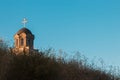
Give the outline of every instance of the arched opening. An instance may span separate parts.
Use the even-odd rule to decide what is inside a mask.
[[[30,46],[30,39],[27,39],[27,46]]]
[[[24,44],[24,39],[22,37],[20,41],[20,46],[23,46]]]

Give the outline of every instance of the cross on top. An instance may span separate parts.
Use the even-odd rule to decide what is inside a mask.
[[[26,26],[27,21],[28,22],[26,18],[24,18],[22,22],[24,26],[25,28]]]

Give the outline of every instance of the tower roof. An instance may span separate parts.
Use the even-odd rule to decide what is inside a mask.
[[[24,28],[20,29],[17,33],[18,34],[24,33],[28,34],[32,34],[30,30],[26,28]]]

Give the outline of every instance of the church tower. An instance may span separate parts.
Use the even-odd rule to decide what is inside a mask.
[[[17,32],[14,36],[14,47],[13,51],[15,54],[24,53],[29,53],[34,51],[34,36],[30,30],[26,28],[25,27],[25,23],[28,21],[25,19],[23,20],[24,26],[24,27]]]

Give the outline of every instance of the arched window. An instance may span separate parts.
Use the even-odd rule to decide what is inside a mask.
[[[27,39],[27,46],[30,46],[30,39]]]
[[[24,44],[24,40],[25,39],[21,38],[20,45],[23,46]]]

